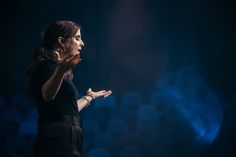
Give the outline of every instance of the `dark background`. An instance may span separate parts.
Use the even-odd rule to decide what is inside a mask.
[[[25,72],[31,60],[31,56],[35,46],[40,42],[42,33],[52,21],[59,20],[72,20],[78,22],[82,27],[82,36],[86,46],[83,52],[83,61],[78,69],[82,72],[79,75],[82,88],[89,86],[101,85],[113,89],[115,94],[119,94],[127,90],[137,90],[144,93],[149,91],[155,80],[159,78],[162,73],[169,73],[183,66],[194,63],[199,65],[202,74],[212,88],[222,91],[226,96],[230,96],[235,90],[236,85],[235,80],[235,73],[233,69],[235,56],[235,2],[226,0],[227,1],[173,1],[169,0],[165,1],[138,0],[120,1],[91,0],[83,1],[32,1],[28,0],[16,1],[9,0],[1,3],[1,32],[2,36],[1,41],[2,45],[1,56],[1,89],[0,94],[4,96],[11,96],[19,92],[25,91]]]
[[[50,0],[33,1],[27,0],[15,1],[11,0],[7,1],[1,1],[1,66],[0,94],[4,99],[7,102],[18,93],[25,93],[26,89],[26,70],[31,61],[31,55],[36,45],[40,43],[43,32],[52,21],[59,20],[71,20],[79,23],[82,27],[81,32],[85,47],[82,51],[82,61],[80,65],[75,68],[75,82],[79,90],[82,94],[90,87],[97,90],[102,89],[111,89],[115,97],[119,100],[125,92],[132,91],[138,92],[147,100],[155,85],[156,81],[164,77],[168,77],[181,69],[197,64],[199,74],[205,79],[208,87],[212,90],[219,92],[222,96],[223,106],[225,115],[233,115],[235,110],[235,103],[234,103],[236,88],[236,78],[235,69],[236,65],[235,42],[236,42],[235,1],[225,0],[194,0],[190,1],[184,0],[177,1],[171,0],[89,0],[84,1],[80,0]],[[235,125],[234,120],[229,116],[232,121],[232,125]]]

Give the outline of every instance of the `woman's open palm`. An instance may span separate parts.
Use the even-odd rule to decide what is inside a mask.
[[[105,98],[109,96],[112,92],[111,90],[104,90],[98,91],[96,92],[91,90],[93,89],[89,88],[87,91],[87,95],[91,95],[90,96],[94,98],[92,99],[95,99],[99,97],[104,97]]]

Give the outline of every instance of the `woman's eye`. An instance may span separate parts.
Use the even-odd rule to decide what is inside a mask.
[[[76,41],[77,39],[79,42],[80,38],[81,37],[76,37]]]

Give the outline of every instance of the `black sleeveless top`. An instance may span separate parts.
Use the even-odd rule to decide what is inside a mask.
[[[80,114],[78,110],[77,103],[77,99],[79,99],[78,91],[72,81],[73,80],[67,79],[65,78],[62,83],[60,88],[56,96],[52,101],[46,102],[43,100],[42,93],[42,87],[45,82],[51,77],[55,70],[57,66],[56,62],[52,60],[44,60],[37,65],[32,75],[32,82],[31,80],[33,90],[35,97],[35,102],[37,106],[39,117],[40,118],[42,118],[50,116],[55,116],[66,115],[79,116]]]

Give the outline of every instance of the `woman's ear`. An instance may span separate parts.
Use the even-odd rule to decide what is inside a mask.
[[[66,42],[65,44],[65,39],[62,37],[58,37],[58,43],[61,47],[65,48]]]

